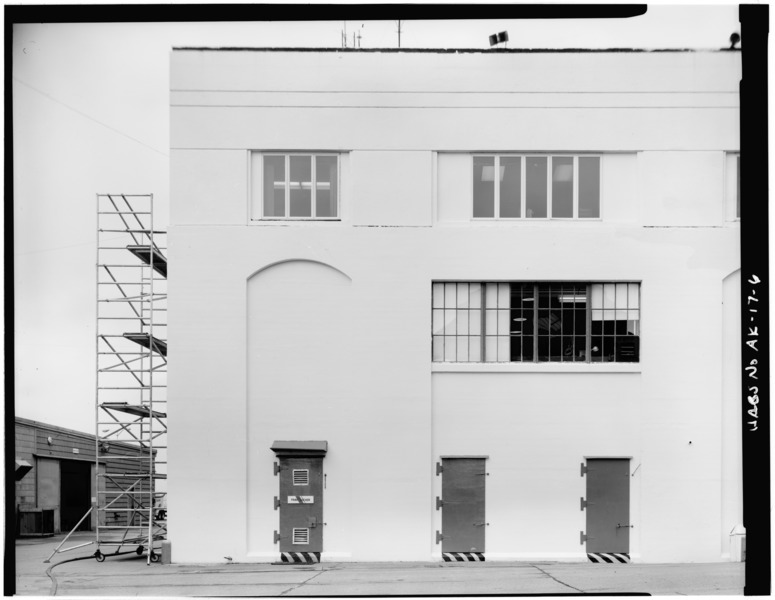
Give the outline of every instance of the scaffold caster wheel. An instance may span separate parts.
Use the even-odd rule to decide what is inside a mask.
[[[105,555],[103,554],[98,550],[97,550],[94,555],[94,559],[95,558],[97,562],[104,562],[105,558]]]
[[[140,545],[136,550],[136,554],[139,556],[141,556],[143,554],[144,550],[144,546]]]
[[[153,552],[151,552],[150,555],[150,561],[154,563],[159,562],[161,556]]]

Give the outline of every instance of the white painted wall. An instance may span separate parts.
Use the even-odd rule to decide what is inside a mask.
[[[654,152],[646,151],[639,155],[641,205],[644,210],[642,223],[647,226],[721,226],[724,218],[725,173],[725,155],[722,151],[710,152]]]
[[[740,333],[741,317],[741,274],[739,269],[725,277],[722,284],[723,304],[723,335],[722,354],[723,376],[722,425],[721,437],[722,443],[722,525],[721,535],[722,556],[726,557],[728,551],[733,556],[731,533],[735,527],[742,525],[743,513],[742,482],[740,476],[742,468],[742,436],[741,391],[742,381],[740,368],[741,362]]]
[[[358,200],[353,209],[354,215],[353,224],[360,226],[431,226],[432,206],[430,201],[433,183],[432,152],[400,151],[354,151],[350,156],[352,167],[352,184],[354,196]]]
[[[172,199],[170,239],[169,362],[169,528],[175,562],[272,561],[279,556],[271,535],[279,522],[271,500],[278,492],[270,444],[277,439],[327,439],[324,560],[438,560],[434,534],[441,522],[433,503],[441,488],[433,467],[441,455],[487,454],[487,559],[585,560],[578,536],[585,523],[578,503],[586,488],[578,466],[587,456],[631,457],[631,554],[640,562],[728,560],[728,528],[739,514],[739,472],[733,428],[724,420],[734,405],[734,371],[728,363],[736,325],[721,306],[739,284],[723,278],[739,267],[737,226],[724,223],[724,152],[737,149],[738,53],[414,53],[175,51],[172,57]],[[431,282],[445,280],[642,281],[642,354],[638,365],[433,365],[430,350]],[[471,152],[594,152],[604,154],[601,221],[470,222]],[[340,222],[251,222],[250,150],[342,151]]]

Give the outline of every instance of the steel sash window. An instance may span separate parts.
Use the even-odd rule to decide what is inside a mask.
[[[640,328],[640,284],[636,282],[507,282],[433,282],[432,302],[433,324],[432,330],[433,362],[571,362],[580,363],[603,362],[639,362]],[[477,286],[481,300],[477,308],[467,304],[462,309],[458,304],[458,287],[465,284],[470,301],[471,291]],[[513,323],[516,311],[531,315],[531,333],[526,334],[524,324],[516,335]],[[508,309],[508,332],[504,334],[496,325],[488,329],[489,319],[498,319]],[[506,309],[500,305],[500,288],[509,285],[509,304]],[[532,301],[532,310],[528,312],[512,305],[517,296],[523,302]],[[508,337],[508,356],[501,358],[499,339]],[[526,359],[523,342],[531,335],[532,355]],[[479,327],[473,330],[470,315],[475,310],[479,312]],[[468,321],[462,334],[457,322],[462,311]],[[459,338],[465,338],[466,355],[461,357]],[[545,334],[541,331],[540,312],[546,313]],[[581,300],[582,285],[583,291],[584,317],[579,316]],[[479,344],[478,352],[472,353],[472,344],[477,340]],[[494,293],[488,296],[487,287],[493,285]],[[531,287],[532,295],[524,295],[524,289]],[[552,333],[552,326],[558,324],[559,330]],[[515,294],[516,286],[521,286],[520,294]],[[488,344],[488,338],[494,338],[496,342]],[[542,355],[541,343],[547,349]],[[592,305],[596,299],[601,306]],[[606,298],[614,298],[609,305]],[[553,306],[555,299],[561,305]],[[541,304],[543,294],[546,305]]]

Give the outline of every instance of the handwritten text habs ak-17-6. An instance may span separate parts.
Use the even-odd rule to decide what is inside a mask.
[[[757,346],[759,339],[758,325],[756,325],[756,317],[758,313],[757,304],[760,300],[756,296],[756,288],[752,287],[747,299],[748,312],[751,313],[748,329],[746,345],[750,347],[753,351],[757,352],[760,350]],[[750,406],[747,411],[749,417],[754,420],[746,421],[750,428],[749,431],[757,431],[759,414],[758,408],[759,400],[759,386],[753,385],[747,385],[748,392],[747,401]],[[758,380],[758,359],[752,357],[745,369],[749,379]],[[762,281],[754,274],[747,282],[753,286],[755,286]]]

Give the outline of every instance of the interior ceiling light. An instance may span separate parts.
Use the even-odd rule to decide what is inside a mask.
[[[482,181],[486,182],[490,182],[494,181],[494,166],[482,166]],[[503,181],[504,174],[505,170],[505,166],[499,166],[499,180]]]
[[[567,296],[558,296],[558,300],[563,303],[586,303],[586,296],[582,295],[569,295]]]
[[[557,182],[565,182],[572,181],[573,175],[573,165],[559,165],[555,167],[553,175],[553,180]]]

